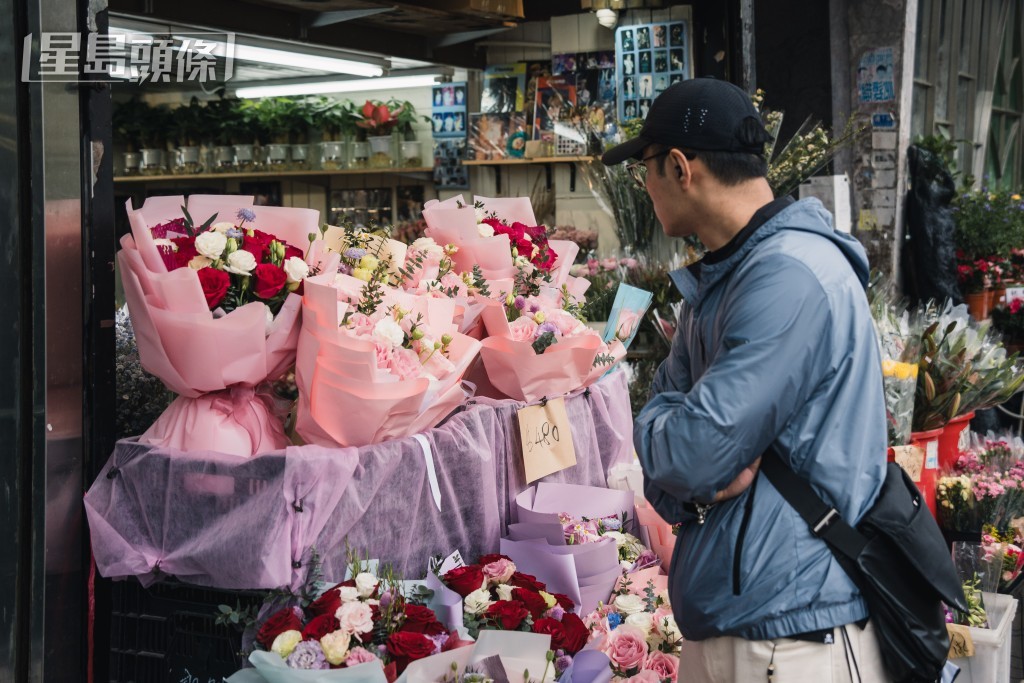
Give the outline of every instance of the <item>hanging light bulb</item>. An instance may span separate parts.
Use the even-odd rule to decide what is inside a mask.
[[[613,29],[616,25],[618,16],[616,11],[611,9],[600,9],[596,11],[596,17],[600,25],[609,29]]]

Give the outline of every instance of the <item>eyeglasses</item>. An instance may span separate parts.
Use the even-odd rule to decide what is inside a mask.
[[[643,158],[636,162],[627,165],[627,170],[635,184],[642,190],[646,190],[646,185],[647,167],[645,162],[667,155],[676,148],[669,148]],[[685,158],[692,161],[696,158],[695,154],[683,152]]]

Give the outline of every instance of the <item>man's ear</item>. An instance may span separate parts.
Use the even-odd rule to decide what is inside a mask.
[[[668,156],[667,163],[667,170],[671,177],[678,181],[684,188],[688,187],[692,179],[692,166],[690,160],[686,158],[682,151],[676,149],[672,149]]]

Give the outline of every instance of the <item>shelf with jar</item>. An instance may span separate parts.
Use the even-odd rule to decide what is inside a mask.
[[[359,108],[353,103],[322,97],[314,98],[266,98],[262,100],[221,99],[203,103],[196,98],[174,109],[149,105],[138,98],[116,104],[113,117],[115,141],[124,151],[118,160],[115,180],[121,183],[182,178],[241,177],[302,173],[315,175],[394,171],[425,172],[432,169],[424,164],[424,143],[416,139],[412,124],[419,118],[411,104],[394,100],[366,103]]]

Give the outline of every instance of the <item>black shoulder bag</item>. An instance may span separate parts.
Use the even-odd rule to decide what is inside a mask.
[[[933,683],[938,680],[946,662],[949,644],[942,603],[967,611],[962,586],[939,528],[921,499],[920,493],[898,464],[887,464],[886,477],[876,502],[855,528],[842,519],[838,512],[820,498],[809,484],[770,450],[763,458],[760,469],[779,492],[809,525],[812,534],[824,541],[843,568],[862,592],[877,634],[885,668],[896,683]]]

